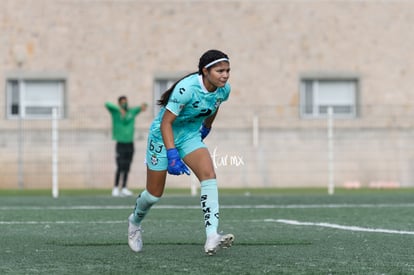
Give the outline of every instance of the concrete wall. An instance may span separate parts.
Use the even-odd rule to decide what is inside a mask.
[[[301,119],[299,115],[299,80],[303,74],[356,75],[360,81],[359,101],[360,115],[355,119],[340,121],[335,124],[342,138],[348,137],[343,148],[335,148],[344,152],[336,164],[338,182],[360,180],[367,183],[376,178],[412,185],[410,142],[412,138],[414,98],[413,87],[414,60],[411,56],[414,45],[414,1],[291,1],[277,0],[201,1],[179,0],[162,1],[118,0],[1,0],[0,5],[0,79],[4,82],[11,75],[38,75],[59,74],[67,77],[67,117],[59,123],[62,138],[60,154],[62,187],[106,188],[112,186],[113,170],[113,145],[109,133],[110,119],[103,107],[104,101],[115,101],[120,94],[126,94],[132,103],[154,102],[153,93],[154,76],[161,74],[181,74],[196,70],[199,56],[207,49],[218,48],[229,54],[232,69],[230,82],[233,88],[230,100],[221,109],[211,141],[212,151],[216,146],[226,154],[242,156],[245,161],[243,168],[229,165],[217,170],[223,186],[320,186],[326,184],[326,122]],[[49,185],[47,122],[26,121],[24,127],[27,138],[25,142],[25,182],[28,187],[44,187]],[[0,114],[0,125],[2,178],[0,187],[16,187],[18,122],[7,119],[3,110]],[[139,117],[137,124],[139,135],[136,146],[143,153],[145,146],[145,132],[153,117],[150,110]],[[143,182],[145,167],[139,164],[141,156],[137,155],[131,182]],[[252,121],[256,114],[260,119],[260,142],[257,148],[252,143]],[[188,185],[188,179],[172,177],[171,186]],[[0,95],[0,103],[5,106],[5,89]],[[364,145],[368,150],[348,150]],[[18,65],[18,56],[23,56],[23,62]]]

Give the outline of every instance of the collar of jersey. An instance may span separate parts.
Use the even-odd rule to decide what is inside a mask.
[[[201,87],[203,92],[206,93],[213,93],[217,91],[217,88],[215,91],[211,92],[208,91],[204,85],[202,77],[202,75],[198,75],[198,77],[199,83]]]

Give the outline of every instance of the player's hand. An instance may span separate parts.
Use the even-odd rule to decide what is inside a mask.
[[[207,136],[209,133],[211,129],[212,128],[207,128],[205,124],[206,123],[202,123],[202,125],[200,129],[201,139],[204,140]]]
[[[168,166],[167,170],[169,174],[176,175],[180,175],[186,173],[184,174],[190,175],[190,171],[188,167],[184,164],[180,157],[177,149],[176,148],[172,148],[167,150]]]

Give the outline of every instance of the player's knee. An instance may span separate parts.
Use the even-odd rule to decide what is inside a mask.
[[[209,179],[215,179],[216,177],[216,175],[214,171],[202,171],[198,176],[200,181],[201,181]]]

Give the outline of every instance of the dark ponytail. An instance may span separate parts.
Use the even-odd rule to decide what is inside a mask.
[[[169,100],[170,96],[172,93],[177,84],[182,80],[187,77],[193,74],[195,74],[198,72],[193,72],[183,77],[178,80],[167,90],[162,94],[160,99],[158,100],[157,101],[157,105],[162,106],[166,106]]]
[[[227,55],[219,50],[214,50],[214,49],[206,52],[200,57],[198,67],[198,72],[194,72],[187,75],[183,77],[177,81],[167,90],[162,94],[161,98],[157,101],[157,105],[164,106],[166,106],[172,93],[178,82],[191,75],[194,74],[199,73],[197,74],[202,75],[202,71],[204,67],[212,62],[213,62],[219,59],[229,59]],[[215,66],[210,66],[206,69],[209,70]]]

